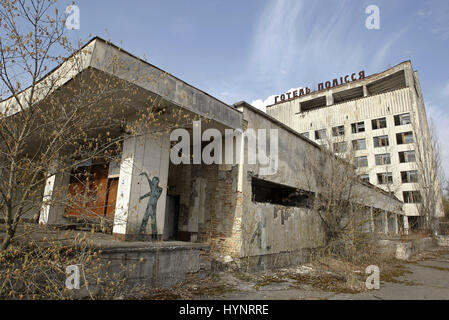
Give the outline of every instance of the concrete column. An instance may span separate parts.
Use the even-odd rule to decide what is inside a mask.
[[[331,91],[327,93],[326,96],[326,105],[329,106],[334,104],[334,101],[333,96]]]
[[[143,135],[138,137],[130,137],[124,141],[122,157],[120,167],[120,174],[115,211],[113,233],[116,238],[123,240],[151,240],[162,239],[165,221],[166,196],[168,179],[170,144],[169,135],[160,133]]]
[[[394,213],[396,214],[393,214],[394,220],[394,233],[397,234],[399,233],[398,218],[398,214]]]
[[[383,210],[382,213],[382,221],[383,233],[387,234],[389,230],[388,229],[388,214],[386,210]]]
[[[371,232],[373,232],[374,234],[375,230],[374,217],[373,210],[374,212],[374,208],[372,207],[370,207],[370,220]]]
[[[408,218],[405,214],[403,217],[404,234],[408,235],[409,233],[409,227]]]
[[[365,97],[369,96],[369,92],[367,87],[365,84],[363,87],[363,93],[364,97]]]
[[[404,71],[405,78],[406,84],[406,86],[410,88],[414,88],[415,81],[414,79],[413,70],[410,68],[405,68]],[[413,89],[412,91],[414,91]]]
[[[40,211],[39,224],[44,225],[60,225],[68,223],[66,219],[64,218],[65,206],[64,200],[66,196],[70,180],[70,174],[66,173],[57,173],[57,165],[53,165],[49,168],[44,190],[43,201]]]

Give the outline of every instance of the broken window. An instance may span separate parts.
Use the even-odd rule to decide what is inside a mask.
[[[381,118],[372,120],[372,130],[380,129],[385,128],[387,127],[386,118],[384,117],[385,118]]]
[[[359,123],[355,123],[351,124],[352,133],[354,134],[356,133],[365,132],[365,127],[364,122],[357,122]]]
[[[419,191],[404,191],[403,194],[404,203],[421,203],[421,195]]]
[[[357,168],[366,167],[368,166],[368,163],[367,156],[364,156],[360,157],[356,157],[354,158],[355,162],[355,165]]]
[[[385,136],[381,136],[375,137],[373,138],[374,142],[374,146],[375,148],[380,147],[384,147],[389,146],[389,140],[388,135],[383,135]]]
[[[404,144],[413,143],[414,141],[413,137],[413,133],[411,131],[409,132],[400,133],[396,134],[397,144]]]
[[[310,139],[310,135],[309,132],[305,132],[300,134],[302,135],[302,136],[306,138]]]
[[[402,163],[415,162],[416,160],[415,152],[416,151],[413,150],[409,151],[399,152],[399,157],[400,163]]]
[[[371,182],[369,180],[369,174],[364,174],[360,176],[360,179],[365,182],[369,182],[367,183]]]
[[[402,183],[417,183],[418,181],[418,172],[417,170],[413,170],[411,171],[402,171],[401,173],[401,177]]]
[[[376,166],[377,165],[386,165],[391,164],[391,158],[389,153],[385,153],[387,154],[379,154],[375,155]]]
[[[366,141],[367,140],[363,139],[352,140],[353,149],[357,151],[360,150],[366,150]]]
[[[315,139],[317,140],[321,139],[325,139],[327,137],[326,130],[327,129],[323,129],[319,130],[316,130],[315,133]]]
[[[386,172],[382,173],[379,173],[377,174],[378,184],[392,184],[393,182],[393,177],[392,172]]]
[[[346,152],[346,142],[338,142],[333,144],[333,148],[335,153],[341,153]]]
[[[344,125],[340,126],[334,127],[332,129],[332,133],[334,137],[339,136],[344,136],[345,134],[345,130]]]
[[[288,186],[276,183],[253,177],[252,178],[252,201],[255,202],[275,204],[279,205],[295,207],[311,208],[315,193]]]
[[[397,126],[409,124],[411,123],[410,114],[408,113],[404,114],[394,116],[395,126]]]

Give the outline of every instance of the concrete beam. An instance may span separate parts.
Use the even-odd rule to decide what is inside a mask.
[[[94,39],[95,47],[90,62],[90,67],[94,68],[132,83],[161,97],[165,100],[180,107],[220,123],[228,127],[236,129],[241,128],[242,124],[243,116],[239,111],[223,102],[192,86],[166,72],[134,56],[119,48],[100,39]],[[114,63],[110,63],[112,58],[114,58]]]

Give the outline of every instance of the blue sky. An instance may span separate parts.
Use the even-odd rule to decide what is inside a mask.
[[[295,88],[315,85],[319,82],[350,73],[365,70],[367,75],[379,72],[406,60],[411,60],[414,69],[418,70],[428,114],[434,121],[443,149],[446,172],[449,177],[449,0],[426,0],[420,1],[400,0],[370,1],[356,0],[242,0],[238,1],[198,0],[167,0],[163,1],[133,0],[126,1],[80,0],[75,3],[80,7],[81,27],[79,31],[69,31],[73,36],[86,39],[90,33],[109,39],[135,55],[144,56],[153,64],[230,104],[243,100],[262,108],[268,97]],[[380,8],[380,30],[369,30],[365,27],[366,7],[374,4]],[[60,1],[62,7],[72,1]]]

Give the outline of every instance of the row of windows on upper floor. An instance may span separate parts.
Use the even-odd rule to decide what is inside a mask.
[[[409,112],[404,114],[394,116],[394,120],[395,126],[399,126],[409,124],[411,123],[410,116]],[[382,129],[383,128],[387,128],[387,124],[386,117],[371,120],[372,130]],[[365,121],[354,123],[351,124],[351,131],[353,134],[358,133],[365,132]],[[336,137],[345,135],[345,125],[341,125],[332,128],[332,136]],[[316,140],[323,139],[327,137],[327,129],[321,129],[314,132]],[[310,139],[309,131],[301,134]]]
[[[404,132],[396,134],[396,141],[397,145],[409,144],[414,142],[413,132],[409,131],[410,132]],[[373,144],[375,148],[386,147],[390,146],[390,140],[388,135],[384,135],[382,136],[378,136],[373,138]],[[367,148],[366,141],[365,137],[361,139],[352,140],[352,149],[355,151],[366,150]],[[343,153],[347,151],[347,142],[343,141],[341,142],[337,142],[333,143],[333,149],[335,153]]]
[[[416,170],[412,170],[408,171],[402,171],[400,172],[401,176],[401,183],[418,183],[418,171]],[[393,179],[393,173],[391,172],[384,172],[380,173],[376,174],[377,181],[375,182],[379,185],[386,185],[393,184],[394,180]],[[361,180],[366,182],[370,182],[369,174],[364,174],[360,176]]]
[[[399,163],[409,163],[416,162],[416,155],[414,150],[410,150],[408,151],[398,152],[399,158]],[[375,161],[376,165],[387,165],[391,164],[391,158],[390,153],[386,153],[384,154],[376,154],[375,157]],[[361,168],[368,167],[369,163],[368,162],[368,157],[366,156],[362,156],[360,157],[355,157],[354,159],[354,163],[357,168]]]

